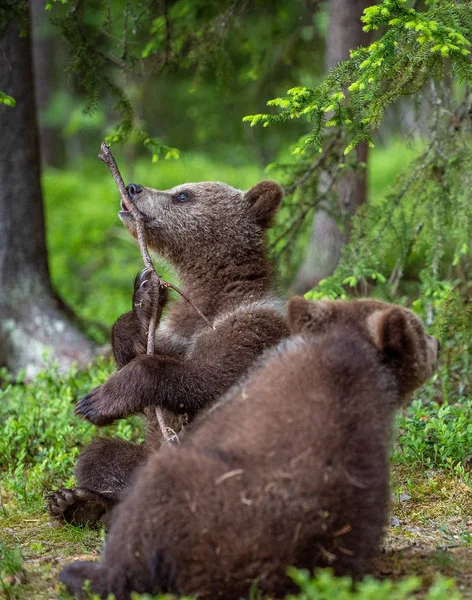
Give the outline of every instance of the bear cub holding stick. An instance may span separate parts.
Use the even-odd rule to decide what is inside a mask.
[[[74,490],[59,489],[48,497],[48,509],[53,517],[76,524],[105,521],[127,487],[135,470],[162,441],[153,406],[166,410],[166,421],[173,425],[170,415],[187,415],[189,420],[223,394],[245,374],[256,358],[287,335],[283,302],[274,293],[265,242],[265,233],[281,203],[282,189],[273,181],[262,181],[245,192],[217,182],[187,183],[163,192],[131,183],[126,189],[137,209],[143,215],[147,244],[175,267],[183,284],[184,292],[211,322],[210,327],[184,299],[173,304],[157,331],[154,355],[146,355],[147,334],[149,323],[149,300],[155,292],[144,271],[136,280],[132,311],[120,317],[113,327],[112,338],[113,352],[119,371],[78,402],[75,412],[96,425],[105,425],[134,413],[146,412],[148,427],[147,444],[134,444],[118,439],[98,439],[82,451],[76,468],[77,486]],[[136,235],[135,222],[127,210],[120,210],[120,218],[132,234]],[[167,294],[161,292],[159,301],[166,302]]]
[[[309,302],[298,297],[289,302],[288,321],[291,337],[269,351],[245,379],[225,396],[194,428],[179,447],[169,446],[151,456],[122,502],[118,505],[101,562],[76,562],[62,570],[60,578],[79,598],[84,581],[91,580],[91,590],[104,598],[112,592],[117,600],[128,600],[132,591],[143,593],[167,592],[230,600],[246,597],[254,580],[265,594],[282,597],[294,588],[285,573],[288,565],[304,568],[332,566],[337,574],[361,575],[381,542],[388,506],[388,456],[394,411],[409,400],[410,393],[431,376],[437,364],[439,343],[425,333],[416,315],[401,307],[368,300],[349,302]]]

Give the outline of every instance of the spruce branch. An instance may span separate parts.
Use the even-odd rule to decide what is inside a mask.
[[[136,227],[136,234],[141,254],[145,267],[149,271],[149,276],[154,279],[157,284],[158,295],[153,300],[152,315],[149,323],[147,345],[147,354],[150,355],[154,354],[155,344],[155,333],[159,316],[160,316],[159,297],[161,290],[169,288],[175,291],[184,298],[203,320],[212,328],[212,325],[202,312],[187,298],[179,288],[161,278],[157,273],[154,266],[148,250],[145,238],[144,225],[144,221],[142,216],[133,203],[128,193],[112,153],[109,146],[106,142],[102,142],[99,158],[105,162],[109,168],[119,192],[124,205],[134,219]],[[165,441],[170,443],[178,440],[176,433],[171,430],[166,426],[162,410],[156,406],[155,412],[158,423]]]

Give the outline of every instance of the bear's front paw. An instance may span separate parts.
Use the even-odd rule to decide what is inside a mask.
[[[105,383],[97,387],[85,396],[79,400],[75,408],[75,414],[81,416],[95,425],[102,426],[110,424],[117,419],[128,415],[127,409],[122,405],[126,395],[126,391],[122,384],[122,380],[121,371],[110,377]]]
[[[157,299],[160,309],[164,306],[168,298],[168,288],[160,286],[155,272],[151,269],[146,267],[136,276],[134,284],[133,303],[133,310],[137,311],[149,318],[152,316],[152,312]]]
[[[85,419],[94,424],[100,426],[106,425],[112,423],[116,417],[109,415],[106,405],[106,397],[102,389],[103,386],[99,386],[78,401],[74,411],[75,415],[81,416]]]

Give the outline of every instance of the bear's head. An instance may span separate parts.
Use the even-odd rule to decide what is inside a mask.
[[[288,324],[291,334],[301,334],[305,336],[314,336],[327,334],[333,328],[346,331],[357,331],[376,347],[381,356],[381,362],[392,369],[398,384],[400,398],[404,403],[414,390],[424,383],[436,370],[439,354],[439,344],[438,340],[426,334],[418,317],[409,310],[400,306],[371,300],[343,301],[323,301],[312,302],[296,296],[290,300],[288,306]]]
[[[272,181],[262,181],[245,192],[220,182],[207,182],[182,184],[168,190],[161,191],[134,184],[127,185],[128,194],[143,217],[148,246],[178,266],[186,266],[195,262],[235,260],[240,256],[244,258],[263,249],[264,230],[269,227],[271,219],[278,209],[282,199],[282,191],[279,185]],[[119,216],[132,235],[136,236],[134,220],[123,205]]]

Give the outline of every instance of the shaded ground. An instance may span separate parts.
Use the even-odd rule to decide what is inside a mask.
[[[3,593],[0,585],[0,597],[22,600],[59,600],[72,598],[56,579],[60,568],[73,560],[92,559],[96,556],[102,544],[103,531],[82,530],[71,527],[58,527],[50,524],[44,512],[31,517],[18,516],[0,520],[0,540],[10,549],[19,549],[23,560],[18,564],[19,568],[15,568],[15,556],[6,556],[7,569],[11,563],[10,573],[3,573]]]
[[[382,555],[375,561],[374,574],[380,578],[397,578],[412,575],[421,575],[426,589],[438,572],[455,579],[461,592],[465,598],[472,598],[472,489],[459,478],[441,471],[416,472],[410,468],[396,466],[392,476],[393,495],[391,509],[391,526],[388,530]]]
[[[420,473],[408,467],[396,466],[393,473],[391,517],[393,524],[388,530],[382,555],[375,561],[374,572],[377,577],[398,579],[410,575],[419,575],[423,577],[425,590],[439,572],[455,579],[464,598],[472,598],[472,490],[460,478],[442,471]],[[4,499],[0,516],[0,539],[10,549],[19,549],[23,559],[15,568],[14,557],[9,557],[12,564],[11,572],[3,576],[3,594],[6,599],[37,600],[63,600],[71,598],[57,582],[57,574],[61,566],[75,559],[90,559],[97,555],[103,539],[103,532],[50,526],[45,513],[19,514],[13,499]]]

